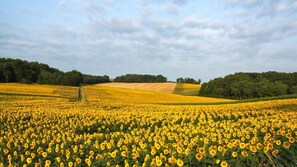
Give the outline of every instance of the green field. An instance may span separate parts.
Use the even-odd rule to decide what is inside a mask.
[[[191,84],[177,83],[177,84],[173,92],[173,94],[177,94],[187,96],[197,96],[199,93],[201,85],[197,84]]]

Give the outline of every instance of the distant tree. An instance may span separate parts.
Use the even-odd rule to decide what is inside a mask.
[[[94,84],[103,83],[110,82],[110,80],[109,76],[105,75],[104,76],[100,76],[86,75],[84,73],[83,78],[83,84]]]
[[[79,86],[83,81],[83,75],[79,72],[75,70],[73,70],[69,72],[66,72],[64,76],[64,81],[65,79],[64,85]]]
[[[178,83],[184,83],[184,79],[181,77],[179,78],[177,78],[176,81]]]
[[[254,83],[247,81],[239,81],[241,82],[237,82],[231,85],[231,92],[235,97],[236,98],[242,99],[243,98],[251,98],[253,97],[254,89]]]
[[[207,83],[202,84],[199,94],[205,96],[218,97],[231,98],[235,98],[240,99],[261,97],[272,96],[276,96],[280,95],[291,94],[297,91],[296,87],[297,83],[297,73],[287,73],[269,72],[264,73],[237,73],[230,75],[228,75],[222,78],[216,78],[211,80]]]
[[[274,86],[274,90],[273,94],[274,93],[273,95],[277,96],[278,95],[283,95],[287,94],[288,88],[288,86],[281,81],[275,81],[273,85]]]
[[[292,86],[291,91],[292,94],[297,94],[297,85],[293,85],[295,86]]]
[[[92,83],[88,83],[90,84],[97,83],[110,82],[108,75],[100,76],[84,75],[79,72],[74,70],[69,72],[65,73],[54,68],[47,66],[49,65],[36,62],[30,62],[18,59],[0,58],[0,82],[13,82],[26,83],[28,84],[33,83],[46,84],[67,85],[78,86],[79,84],[84,82],[88,78],[92,77]]]
[[[196,82],[196,80],[192,78],[185,78],[179,77],[181,78],[177,78],[176,81],[178,83],[187,83],[196,84],[200,84],[201,82],[201,81],[199,78]]]
[[[152,75],[144,74],[146,75],[138,74],[127,74],[125,75],[119,76],[114,79],[115,82],[120,82],[137,83],[148,83],[163,82],[167,82],[167,78],[161,75]]]
[[[167,78],[161,75],[157,75],[155,78],[155,82],[166,82],[167,80]]]

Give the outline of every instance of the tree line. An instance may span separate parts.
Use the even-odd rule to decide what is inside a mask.
[[[184,83],[197,84],[201,84],[201,79],[196,80],[192,78],[185,78],[179,77],[181,78],[177,78],[176,81],[178,83]]]
[[[109,76],[106,75],[102,76],[97,76],[82,74],[81,72],[74,70],[67,72],[63,72],[57,69],[50,67],[46,64],[35,62],[30,62],[18,59],[0,58],[0,82],[5,83],[16,82],[21,83],[25,83],[29,84],[31,83],[48,84],[59,85],[78,86],[81,84],[94,84],[99,83],[110,82]]]
[[[239,99],[256,98],[263,97],[284,95],[291,94],[297,94],[297,72],[291,73],[285,73],[270,71],[271,72],[257,73],[237,73],[218,78],[211,80],[207,83],[203,83],[199,93],[199,95],[206,96],[214,97],[231,98]]]
[[[156,83],[167,82],[167,78],[161,75],[155,75],[143,74],[145,75],[139,74],[128,74],[120,76],[119,76],[114,79],[114,82],[120,82],[137,83]]]

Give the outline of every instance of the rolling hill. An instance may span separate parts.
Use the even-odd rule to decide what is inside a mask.
[[[141,90],[154,91],[161,92],[172,93],[174,90],[176,86],[176,83],[126,83],[112,82],[110,83],[105,83],[99,84],[97,85],[104,86],[108,86],[110,87],[121,88],[136,89]]]

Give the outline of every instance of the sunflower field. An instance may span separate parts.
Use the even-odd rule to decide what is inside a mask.
[[[0,94],[0,166],[66,166],[70,167],[87,166],[223,166],[297,166],[297,99],[292,99],[256,102],[250,103],[214,105],[177,105],[178,102],[220,101],[225,99],[220,99],[197,97],[188,97],[166,93],[143,91],[135,91],[130,89],[112,88],[100,86],[85,86],[85,91],[87,102],[75,102],[65,98],[58,98],[51,96],[17,96],[10,94]],[[46,95],[52,92],[71,97],[75,96],[74,88],[64,89],[60,87],[45,91]],[[24,89],[27,85],[19,84],[18,89]],[[168,105],[158,104],[159,102],[166,103],[175,103],[175,105]]]

